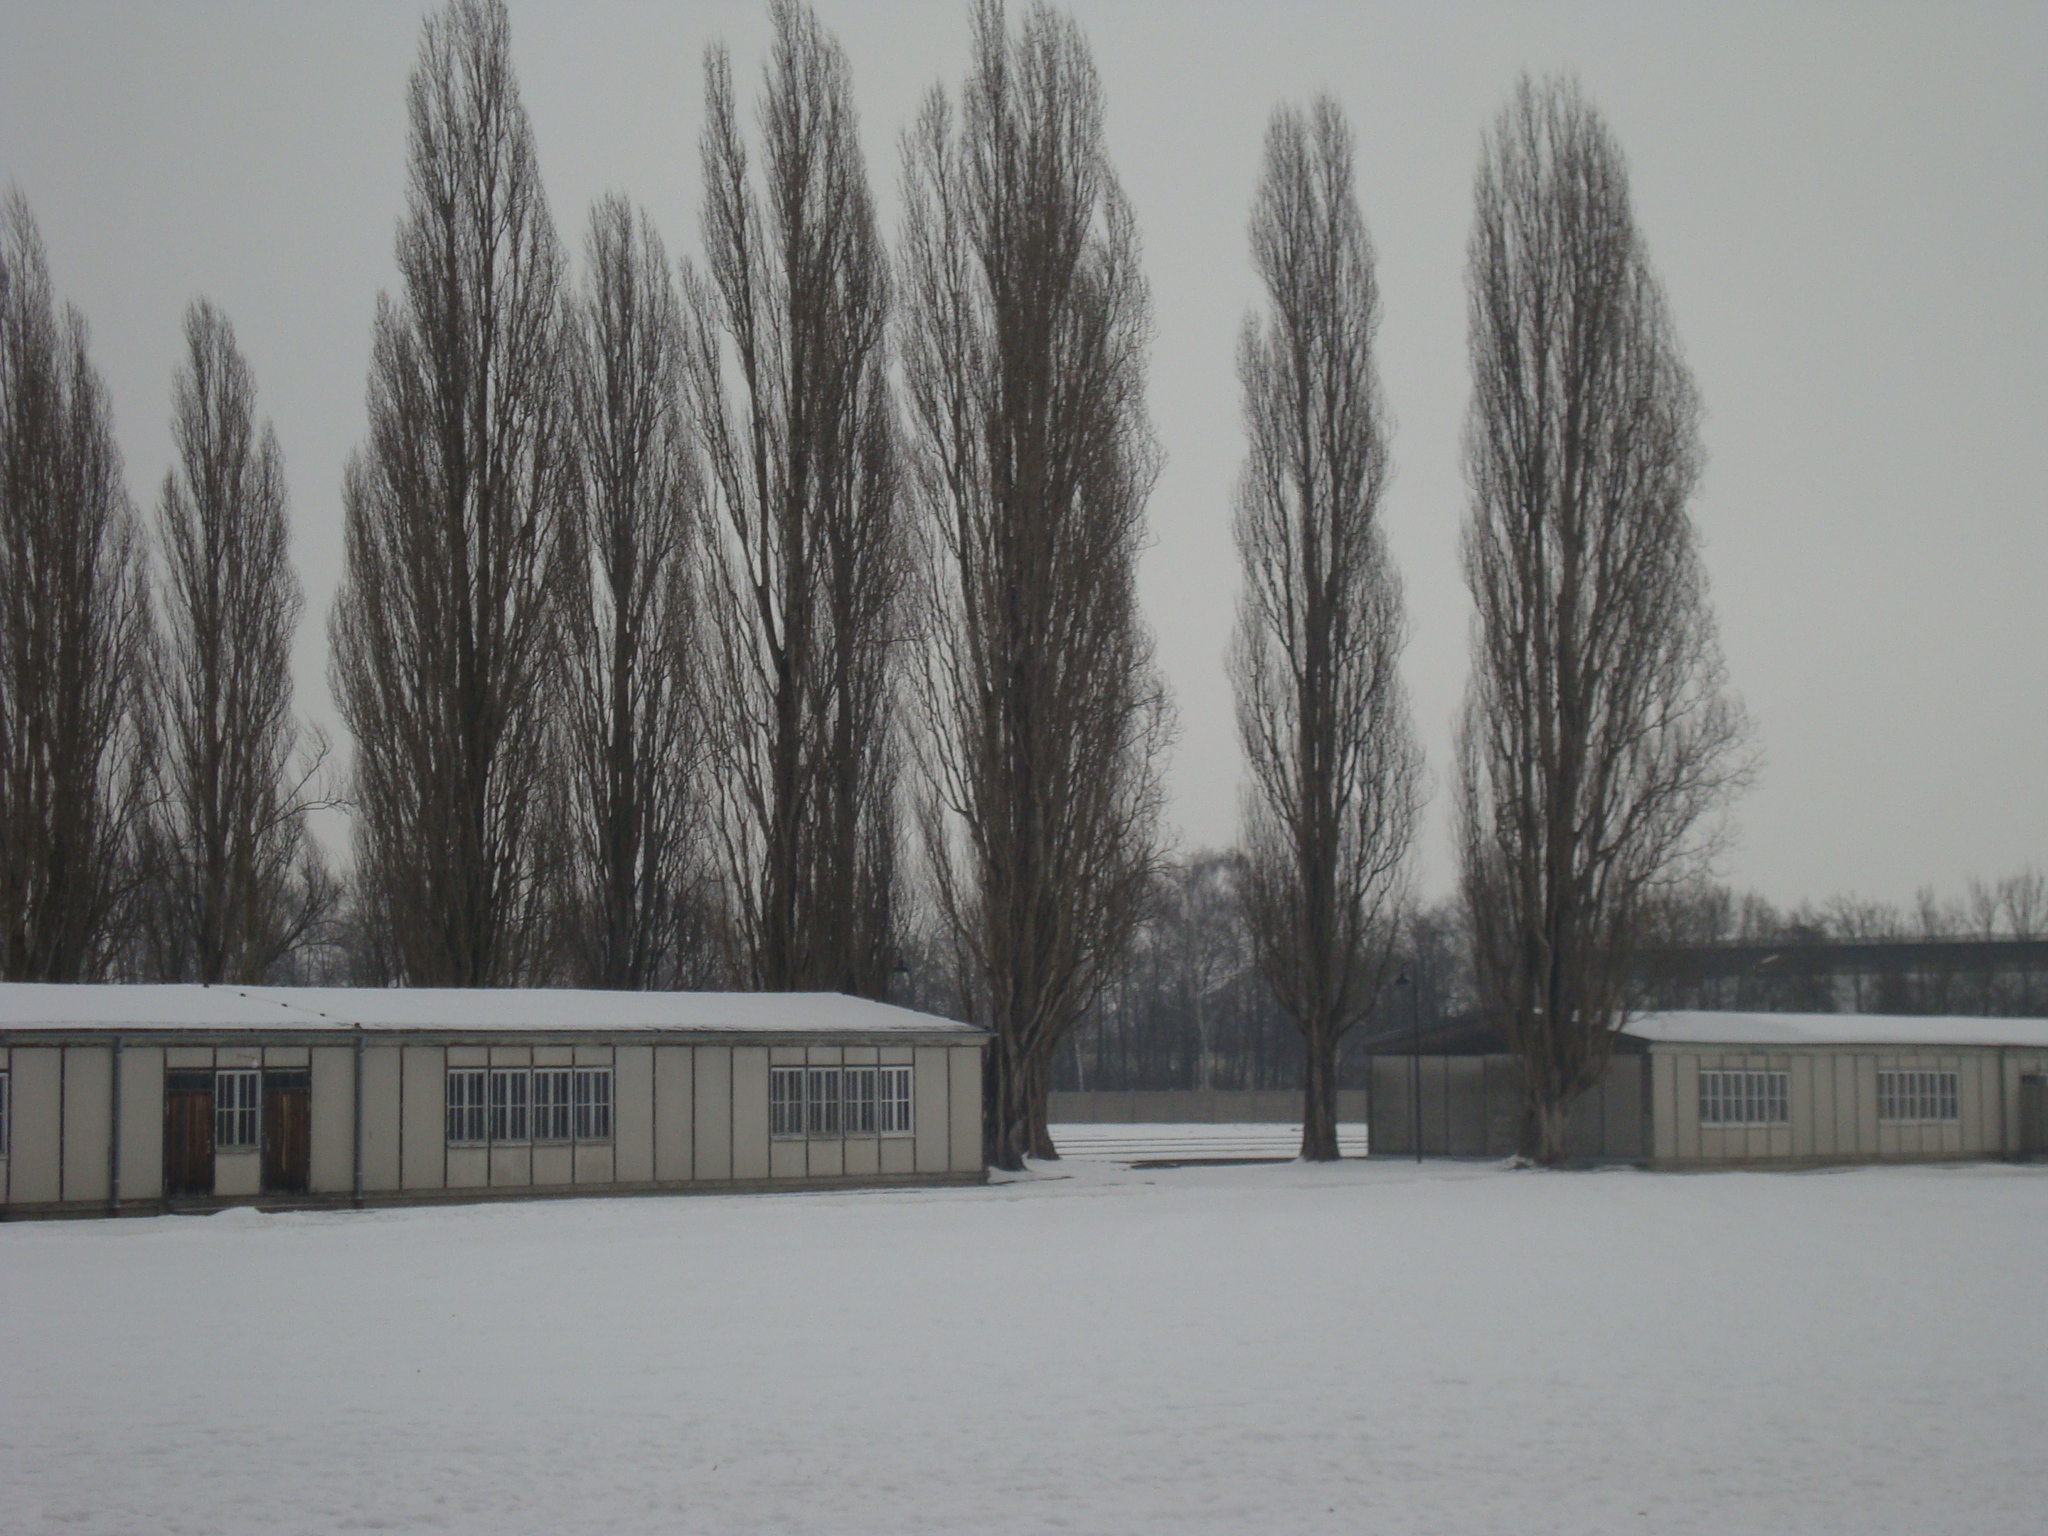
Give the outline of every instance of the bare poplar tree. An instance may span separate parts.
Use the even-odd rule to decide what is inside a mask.
[[[114,438],[108,390],[89,360],[87,323],[69,306],[59,316],[34,216],[19,191],[10,191],[0,212],[0,979],[66,982],[93,978],[102,969],[133,883],[150,733],[142,690],[152,643],[143,548]]]
[[[687,269],[692,403],[702,439],[717,558],[705,597],[712,650],[708,715],[735,968],[747,986],[767,991],[824,988],[881,998],[897,951],[897,751],[891,717],[897,682],[904,552],[886,329],[890,294],[886,254],[875,225],[845,54],[806,7],[779,0],[759,119],[764,148],[759,189],[751,173],[726,52],[706,52],[707,121],[702,144],[704,269]]]
[[[1658,282],[1633,222],[1622,150],[1573,81],[1524,81],[1484,142],[1468,273],[1473,394],[1463,450],[1472,503],[1462,538],[1466,575],[1476,606],[1473,670],[1458,747],[1462,876],[1482,1005],[1499,1019],[1521,1060],[1527,1093],[1527,1151],[1546,1165],[1569,1157],[1569,1106],[1601,1076],[1627,1010],[1651,895],[1698,871],[1721,823],[1715,813],[1747,775],[1744,716],[1727,692],[1705,577],[1687,505],[1700,470],[1699,405]]]
[[[409,194],[396,246],[403,291],[378,302],[369,390],[370,439],[351,461],[344,489],[346,574],[331,618],[334,694],[356,741],[357,876],[408,983],[476,986],[530,981],[544,972],[541,873],[551,718],[556,709],[567,458],[562,357],[564,267],[540,182],[532,133],[511,66],[507,15],[497,0],[455,0],[428,20],[409,90]]]
[[[696,572],[701,494],[685,398],[683,316],[662,243],[647,220],[616,196],[602,199],[592,212],[570,374],[578,473],[573,504],[574,572],[566,588],[566,787],[574,827],[568,932],[573,973],[586,985],[627,989],[673,986],[697,972],[698,944],[689,929],[697,909],[701,736],[697,693]]]
[[[1306,111],[1281,108],[1271,122],[1251,223],[1253,260],[1268,293],[1267,313],[1247,319],[1238,349],[1249,454],[1236,494],[1236,534],[1244,581],[1230,662],[1247,765],[1240,890],[1259,968],[1304,1041],[1303,1158],[1336,1160],[1337,1053],[1343,1037],[1374,1008],[1394,952],[1422,769],[1396,667],[1405,637],[1401,593],[1376,512],[1389,473],[1385,413],[1371,349],[1380,314],[1371,246],[1357,205],[1351,136],[1335,103],[1325,96]]]
[[[300,730],[292,711],[291,645],[304,602],[290,562],[287,496],[281,453],[270,425],[256,426],[254,381],[227,317],[202,300],[191,305],[185,320],[187,355],[174,380],[172,429],[179,462],[162,483],[158,517],[164,567],[164,630],[157,683],[162,739],[162,790],[151,833],[160,899],[157,974],[204,982],[258,982],[321,921],[328,882],[304,866],[317,857],[305,835],[305,813],[320,752],[299,763]]]
[[[976,10],[972,61],[957,132],[943,92],[935,91],[906,142],[904,374],[914,439],[913,481],[928,544],[927,643],[918,685],[929,791],[920,815],[940,915],[952,933],[972,1011],[995,1032],[986,1072],[985,1136],[990,1163],[1015,1170],[1027,1154],[1053,1155],[1043,1118],[1050,1060],[1127,950],[1155,881],[1159,761],[1170,729],[1168,707],[1136,603],[1135,570],[1157,458],[1142,398],[1150,318],[1134,220],[1104,147],[1102,92],[1085,42],[1072,20],[1035,6],[1013,35],[997,3]]]

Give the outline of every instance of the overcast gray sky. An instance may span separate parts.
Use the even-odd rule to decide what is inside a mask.
[[[1242,450],[1233,340],[1255,292],[1243,235],[1265,121],[1275,103],[1328,89],[1349,113],[1384,300],[1379,362],[1397,424],[1386,518],[1413,620],[1406,668],[1437,791],[1419,858],[1426,890],[1448,889],[1449,726],[1464,684],[1469,606],[1455,563],[1464,498],[1456,442],[1465,403],[1463,251],[1478,138],[1520,71],[1575,70],[1628,151],[1636,206],[1707,407],[1708,475],[1696,503],[1731,679],[1758,724],[1766,765],[1724,873],[1782,903],[1849,890],[1888,900],[2048,862],[2048,5],[1171,4],[1076,3],[1108,93],[1111,150],[1144,232],[1157,329],[1150,402],[1167,463],[1153,500],[1142,594],[1179,707],[1171,813],[1185,847],[1232,840],[1240,766],[1222,661],[1237,585],[1228,500]],[[20,185],[39,217],[58,291],[88,315],[137,503],[150,511],[169,458],[168,399],[185,304],[204,293],[232,316],[286,455],[308,612],[297,650],[301,708],[342,740],[325,683],[326,617],[339,568],[341,468],[360,435],[373,303],[395,280],[391,243],[404,189],[403,93],[423,6],[217,3],[0,7],[0,182]],[[592,198],[618,188],[649,206],[675,254],[695,251],[702,49],[724,38],[742,81],[758,81],[767,36],[766,4],[514,4],[514,53],[557,225],[575,253]],[[900,131],[933,83],[956,92],[966,62],[966,3],[822,3],[851,57],[875,190],[894,229]]]

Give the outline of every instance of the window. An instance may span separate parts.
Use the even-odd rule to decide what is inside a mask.
[[[775,1136],[799,1136],[804,1133],[803,1106],[804,1068],[771,1068],[770,1085],[771,1117],[771,1134]]]
[[[609,1067],[579,1068],[449,1068],[446,1077],[448,1143],[472,1145],[539,1142],[609,1141],[613,1134],[613,1069]]]
[[[841,1134],[840,1069],[835,1067],[813,1067],[808,1069],[806,1088],[806,1129],[810,1136],[837,1136]]]
[[[1880,1121],[1955,1121],[1959,1118],[1958,1075],[1955,1071],[1880,1071],[1877,1075],[1878,1111]]]
[[[907,1134],[912,1130],[911,1097],[911,1066],[775,1067],[770,1072],[770,1132],[777,1137],[826,1137]]]
[[[572,1072],[565,1068],[540,1068],[532,1072],[533,1139],[537,1141],[567,1141],[572,1139],[571,1104]]]
[[[215,1144],[217,1149],[253,1149],[259,1145],[260,1074],[257,1070],[223,1070],[215,1074]]]
[[[486,1071],[482,1069],[452,1069],[447,1074],[447,1139],[451,1144],[480,1143],[486,1141]]]
[[[912,1130],[912,1115],[911,1068],[907,1066],[879,1068],[878,1128],[882,1134],[909,1134]]]
[[[576,1069],[574,1076],[575,1101],[574,1106],[575,1136],[578,1141],[608,1141],[612,1135],[612,1069],[608,1067]]]
[[[873,1067],[851,1067],[842,1069],[843,1110],[842,1119],[845,1135],[873,1135],[876,1130],[875,1110],[877,1069]]]
[[[1780,1071],[1702,1070],[1699,1075],[1699,1112],[1701,1125],[1739,1125],[1784,1123],[1788,1121],[1788,1072]]]
[[[529,1100],[530,1072],[523,1068],[513,1069],[492,1069],[490,1073],[489,1138],[492,1142],[529,1140]]]

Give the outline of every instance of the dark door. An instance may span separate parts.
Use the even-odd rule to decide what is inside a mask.
[[[2019,1087],[2020,1133],[2019,1151],[2022,1156],[2030,1158],[2048,1155],[2048,1075],[2022,1075]]]
[[[166,1076],[164,1184],[166,1198],[212,1195],[214,1179],[213,1108],[213,1074],[211,1069],[167,1071]]]
[[[305,1069],[270,1069],[263,1072],[262,1149],[262,1185],[266,1192],[305,1194],[309,1185],[310,1143],[309,1072]]]

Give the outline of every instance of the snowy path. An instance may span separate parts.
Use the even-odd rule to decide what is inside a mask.
[[[1048,1176],[976,1190],[652,1199],[0,1227],[0,1530],[54,1532],[1447,1532],[2039,1532],[2048,1506],[2048,1169],[1995,1167],[1775,1175],[1532,1174],[1445,1163],[1127,1170],[1075,1160]]]

